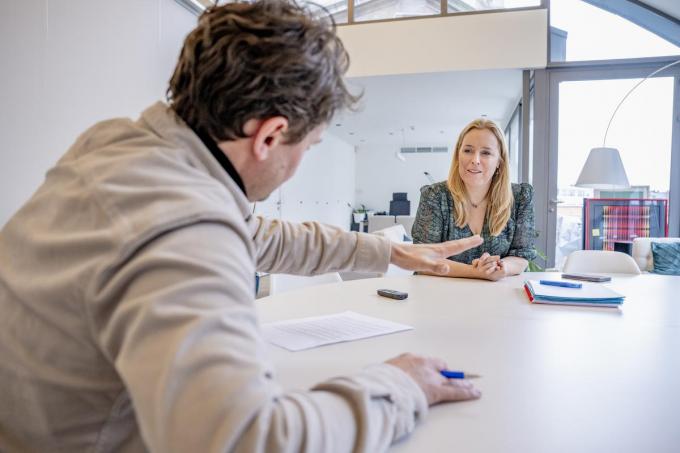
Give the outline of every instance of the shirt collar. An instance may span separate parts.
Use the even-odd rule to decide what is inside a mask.
[[[214,139],[207,133],[199,128],[191,126],[192,129],[208,149],[213,156],[237,185],[243,193],[245,195],[247,195],[243,181],[231,162],[223,151],[218,146]]]

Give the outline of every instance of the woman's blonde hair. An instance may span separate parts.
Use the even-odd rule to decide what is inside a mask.
[[[504,229],[510,216],[513,203],[512,187],[510,182],[508,149],[502,131],[495,122],[483,118],[474,120],[463,129],[458,137],[448,178],[447,185],[454,200],[454,208],[457,227],[462,228],[467,224],[465,205],[472,204],[459,172],[459,154],[465,135],[473,129],[487,130],[493,133],[498,142],[500,152],[499,165],[492,178],[490,187],[486,195],[488,201],[485,216],[488,220],[490,234],[495,237]]]

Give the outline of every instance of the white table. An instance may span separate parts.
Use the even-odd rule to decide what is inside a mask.
[[[258,300],[257,307],[263,322],[326,314],[349,310],[415,326],[415,330],[293,353],[271,345],[280,380],[287,388],[307,388],[330,376],[351,374],[367,364],[379,362],[405,351],[443,357],[451,368],[482,374],[475,384],[483,393],[481,400],[440,405],[432,408],[428,417],[409,439],[394,446],[392,451],[425,453],[434,452],[680,452],[680,278],[649,274],[615,277],[609,285],[627,296],[621,309],[528,304],[521,285],[527,274],[496,282],[417,276],[360,280],[308,288]],[[409,292],[409,298],[400,302],[375,295],[377,288],[389,288]],[[558,274],[529,274],[531,278],[554,277]]]

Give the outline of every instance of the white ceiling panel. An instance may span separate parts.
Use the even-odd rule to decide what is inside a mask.
[[[473,119],[485,115],[504,127],[521,97],[522,87],[522,70],[486,70],[474,71],[352,78],[347,81],[354,93],[363,89],[364,94],[358,112],[344,112],[335,118],[329,128],[330,132],[355,146],[378,145],[422,145],[449,146],[455,141],[460,130]]]

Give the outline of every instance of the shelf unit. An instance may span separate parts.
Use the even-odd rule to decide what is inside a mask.
[[[668,237],[668,199],[639,198],[635,199],[623,198],[585,198],[583,208],[584,224],[582,239],[583,248],[589,250],[615,250],[630,253],[633,239],[637,237]]]

